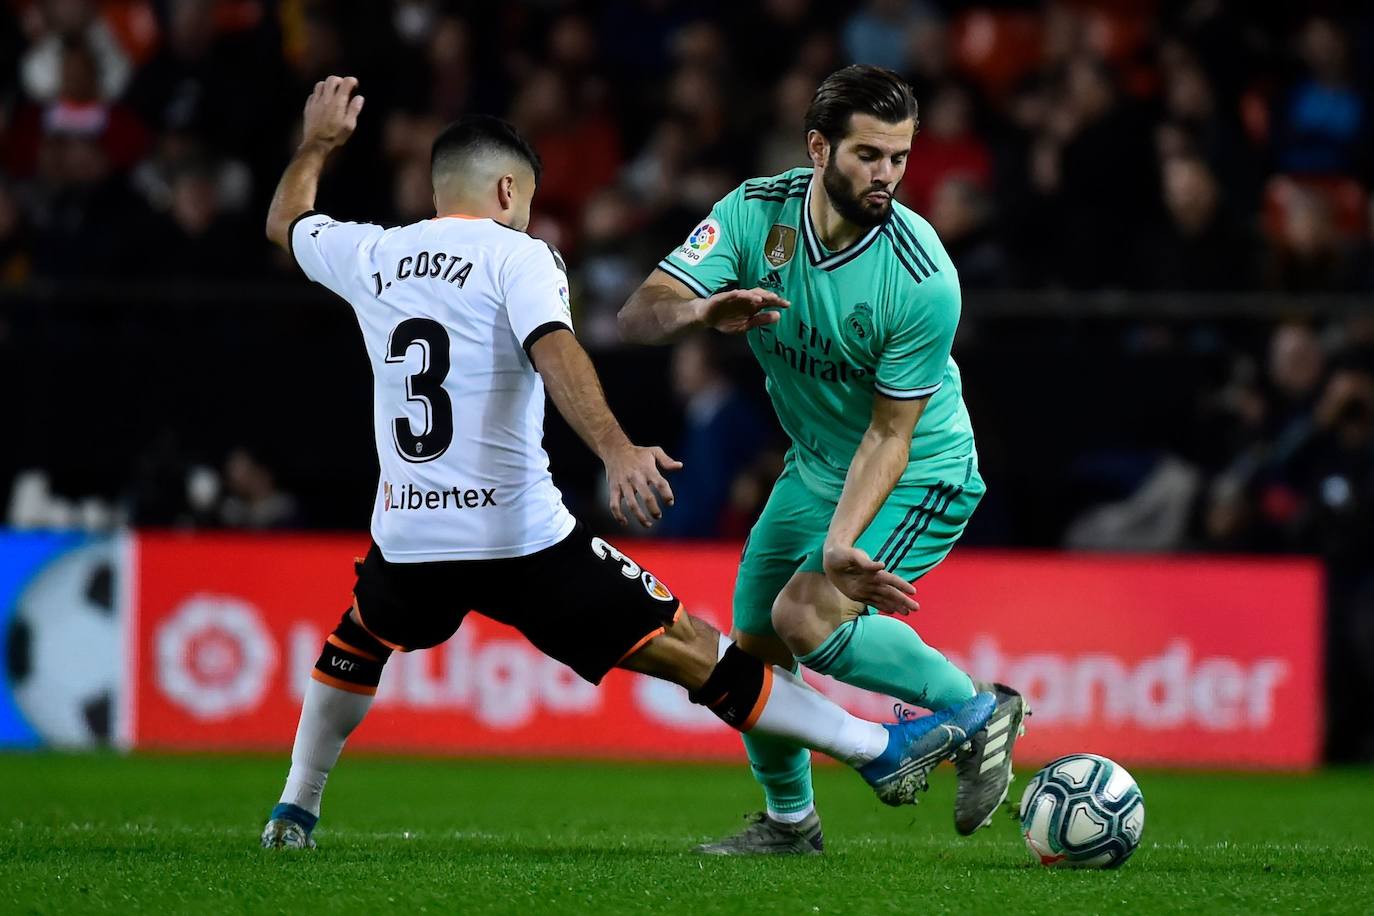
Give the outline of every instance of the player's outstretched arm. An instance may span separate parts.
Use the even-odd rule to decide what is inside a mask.
[[[281,177],[270,206],[266,226],[267,238],[282,248],[290,250],[288,236],[292,223],[300,216],[314,209],[319,178],[328,155],[346,142],[356,128],[358,116],[365,102],[361,95],[351,95],[358,85],[357,78],[331,76],[317,84],[306,102],[303,119],[302,143]]]
[[[668,507],[674,503],[673,493],[661,470],[678,470],[683,466],[658,447],[637,447],[628,439],[606,402],[603,390],[590,359],[570,330],[557,330],[539,337],[530,347],[531,358],[541,375],[556,408],[605,465],[610,492],[609,505],[611,513],[621,525],[628,524],[621,505],[627,503],[642,526],[651,527],[653,519],[661,518],[660,497]]]
[[[844,594],[852,599],[888,612],[905,613],[920,609],[911,596],[916,589],[853,545],[890,495],[908,464],[913,432],[929,398],[906,400],[889,398],[880,394],[875,396],[870,424],[850,464],[841,498],[834,513],[824,546],[823,561],[827,578]]]
[[[727,290],[706,298],[699,297],[683,283],[662,270],[655,270],[633,294],[619,313],[618,322],[622,338],[630,343],[651,344],[666,343],[688,332],[709,327],[725,333],[742,333],[760,326],[775,323],[779,318],[779,311],[790,304],[773,293],[762,289]]]

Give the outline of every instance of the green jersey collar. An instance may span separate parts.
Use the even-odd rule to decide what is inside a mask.
[[[809,184],[803,201],[802,228],[809,260],[813,266],[827,271],[831,271],[852,261],[864,252],[881,234],[884,224],[880,223],[872,228],[856,242],[838,252],[828,253],[819,240],[819,236],[812,224],[810,205],[813,183]]]

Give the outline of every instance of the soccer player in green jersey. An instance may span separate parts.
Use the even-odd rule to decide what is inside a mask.
[[[984,490],[957,367],[949,355],[961,311],[957,272],[927,221],[893,200],[915,134],[918,108],[907,84],[891,70],[855,65],[831,74],[818,88],[806,116],[806,144],[813,167],[746,182],[724,198],[632,296],[618,316],[623,336],[631,342],[661,343],[699,327],[743,335],[765,373],[767,390],[791,444],[783,470],[746,545],[734,593],[733,632],[741,648],[793,671],[800,665],[917,706],[941,710],[975,695],[975,682],[901,620],[879,614],[917,611],[912,583],[941,561],[959,537]],[[816,853],[824,847],[815,809],[808,752],[784,741],[744,736],[753,770],[765,791],[767,809],[741,833],[698,848],[716,854]],[[987,824],[1008,793],[1014,744],[1027,709],[1021,695],[1003,685],[993,685],[999,703],[987,726],[957,755],[956,829],[966,835]]]

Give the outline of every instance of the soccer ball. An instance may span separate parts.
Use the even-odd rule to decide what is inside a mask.
[[[115,613],[116,561],[113,541],[99,540],[57,556],[40,571],[18,597],[8,632],[5,670],[15,702],[24,717],[47,744],[75,748],[108,744],[112,737],[115,701],[119,672],[119,628]]]
[[[1023,795],[1019,814],[1023,837],[1032,856],[1042,865],[1087,868],[1116,868],[1123,864],[1139,846],[1145,815],[1143,797],[1136,782],[1124,768],[1107,758],[1089,754],[1074,754],[1053,760],[1032,778]]]

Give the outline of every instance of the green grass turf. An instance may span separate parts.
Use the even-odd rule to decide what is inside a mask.
[[[1058,872],[1030,864],[1013,821],[1003,816],[973,839],[959,839],[951,827],[953,772],[943,767],[919,809],[882,808],[854,775],[832,765],[817,770],[817,783],[829,844],[823,859],[707,860],[687,851],[692,842],[731,830],[758,801],[748,772],[740,767],[460,761],[347,756],[331,780],[317,852],[267,852],[257,848],[257,833],[284,777],[285,757],[0,755],[0,913],[65,913],[90,910],[184,912],[693,913],[903,913],[1374,912],[1374,773],[1351,770],[1306,777],[1139,772],[1148,810],[1144,846],[1117,872]]]

